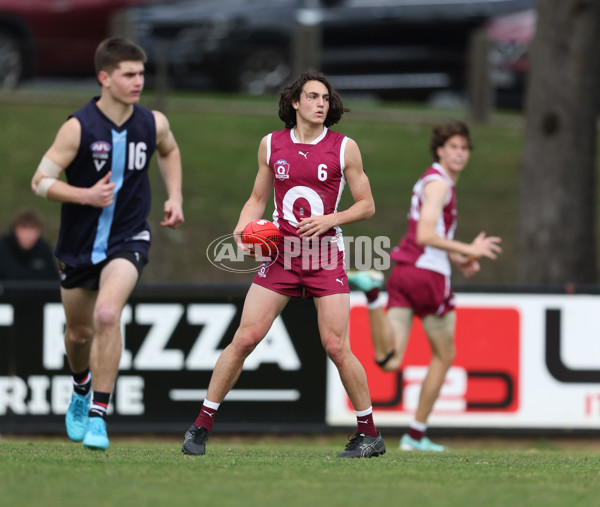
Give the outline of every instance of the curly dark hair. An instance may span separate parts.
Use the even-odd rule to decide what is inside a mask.
[[[437,153],[437,148],[441,147],[452,137],[457,135],[465,138],[468,144],[469,150],[473,149],[470,137],[468,126],[463,122],[459,120],[452,120],[445,124],[433,127],[430,142],[430,149],[434,159],[437,163],[439,160]]]
[[[313,70],[309,70],[301,74],[297,80],[287,86],[282,90],[279,105],[279,117],[284,123],[286,128],[293,128],[296,124],[296,110],[292,107],[292,102],[300,100],[300,96],[304,86],[309,81],[318,81],[322,83],[327,87],[329,95],[329,109],[324,125],[329,127],[339,122],[344,112],[348,112],[351,110],[344,107],[342,100],[338,93],[333,89],[327,78],[324,74]]]

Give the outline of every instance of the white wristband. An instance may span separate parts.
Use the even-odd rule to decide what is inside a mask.
[[[47,199],[47,196],[48,190],[53,183],[57,181],[57,178],[45,177],[41,180],[40,180],[37,186],[36,191],[36,195]]]
[[[47,199],[47,194],[50,187],[59,177],[63,170],[60,166],[50,159],[44,156],[41,161],[37,169],[37,171],[43,174],[43,178],[38,182],[36,190],[36,195]]]

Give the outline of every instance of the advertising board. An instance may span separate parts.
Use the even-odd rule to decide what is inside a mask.
[[[600,296],[591,294],[461,293],[456,294],[457,311],[456,356],[429,421],[429,426],[454,430],[600,430],[600,311]],[[237,329],[247,287],[213,286],[144,286],[137,288],[122,315],[124,343],[119,375],[111,401],[109,419],[112,432],[178,432],[186,430],[201,406],[215,362]],[[269,431],[317,431],[354,428],[357,420],[334,367],[326,358],[319,337],[314,301],[293,299],[274,323],[268,335],[247,360],[239,380],[219,410],[218,427],[221,432]],[[64,432],[64,416],[72,389],[63,340],[65,317],[56,287],[2,287],[0,294],[0,432]],[[403,364],[398,372],[382,372],[374,362],[366,303],[363,294],[352,292],[349,331],[352,349],[366,369],[377,426],[403,429],[411,422],[430,357],[429,347],[419,320],[415,320]]]
[[[456,294],[457,313],[456,356],[429,421],[429,426],[446,428],[559,429],[600,429],[600,311],[600,297],[595,295],[521,294],[463,294]],[[417,405],[421,382],[425,376],[430,359],[429,345],[419,320],[414,320],[403,364],[398,372],[384,372],[375,364],[365,299],[361,294],[353,294],[349,330],[352,349],[366,368],[377,425],[406,427],[411,421]],[[328,366],[327,424],[346,426],[354,421],[354,414],[333,366]]]
[[[137,289],[122,314],[123,349],[119,374],[109,408],[111,431],[185,431],[200,409],[215,362],[223,349],[231,340],[239,324],[245,292],[196,288],[181,289],[164,287],[158,290]],[[287,425],[292,428],[324,427],[326,357],[319,340],[313,301],[299,300],[292,302],[276,320],[266,337],[246,361],[240,378],[219,412],[219,426],[221,430],[267,429]],[[64,431],[64,415],[70,399],[72,387],[64,345],[65,316],[57,291],[37,291],[16,290],[4,292],[0,298],[0,425],[0,431]]]

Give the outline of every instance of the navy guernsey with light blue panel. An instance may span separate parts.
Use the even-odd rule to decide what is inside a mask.
[[[151,205],[151,196],[148,169],[151,157],[156,147],[156,129],[154,115],[150,110],[136,105],[130,118],[122,126],[117,126],[100,111],[96,104],[99,97],[95,97],[86,105],[71,116],[77,118],[81,125],[81,140],[77,155],[65,171],[68,184],[79,187],[91,187],[111,170],[110,182],[115,182],[115,197],[112,204],[105,208],[69,203],[62,203],[61,224],[55,255],[59,260],[72,267],[83,267],[100,263],[115,252],[129,250],[140,252],[147,257],[150,244],[150,227],[147,220]]]

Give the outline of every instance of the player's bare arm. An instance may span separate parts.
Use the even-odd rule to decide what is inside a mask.
[[[271,170],[267,163],[267,135],[261,141],[258,152],[258,169],[251,195],[243,207],[237,224],[234,230],[234,238],[237,245],[244,253],[249,255],[251,251],[241,241],[241,235],[246,225],[251,221],[262,217],[264,212],[273,187],[273,178]]]
[[[369,218],[375,213],[375,206],[368,177],[364,171],[360,151],[356,142],[349,138],[345,150],[345,169],[344,174],[354,200],[354,204],[345,210],[326,215],[307,217],[298,223],[298,229],[301,237],[316,237],[328,231],[333,227]]]
[[[449,184],[442,180],[433,180],[425,185],[423,192],[424,199],[417,227],[416,238],[417,243],[422,246],[429,246],[445,250],[453,254],[449,257],[460,267],[465,267],[470,271],[468,264],[471,260],[476,260],[483,256],[494,260],[502,250],[500,246],[501,238],[492,236],[487,236],[482,231],[471,244],[444,238],[436,232],[435,227],[448,197]]]
[[[113,203],[115,183],[109,182],[110,172],[102,178],[94,185],[88,188],[83,188],[70,185],[66,182],[59,179],[65,168],[69,166],[77,154],[81,136],[81,127],[79,121],[74,118],[70,118],[60,128],[52,145],[45,154],[32,179],[31,186],[33,192],[52,201],[73,203],[103,208]]]
[[[164,204],[164,217],[160,224],[167,227],[176,228],[183,224],[184,218],[182,207],[182,168],[180,151],[167,119],[165,115],[157,111],[153,111],[156,123],[157,137],[157,160],[160,172],[166,187],[168,197]]]

